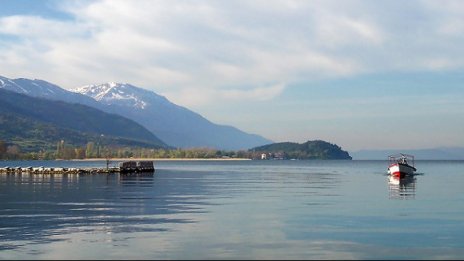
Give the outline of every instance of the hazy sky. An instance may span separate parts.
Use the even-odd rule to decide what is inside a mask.
[[[303,141],[321,139],[335,143],[348,150],[401,148],[410,149],[443,146],[464,146],[464,1],[350,1],[346,0],[330,1],[252,1],[174,1],[113,0],[103,1],[74,1],[0,0],[0,75],[12,78],[34,78],[46,80],[68,89],[85,85],[112,81],[130,83],[165,96],[172,101],[199,113],[215,123],[231,125],[276,141]]]

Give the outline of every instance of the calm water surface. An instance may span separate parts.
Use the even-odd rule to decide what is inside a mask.
[[[32,175],[28,174],[0,175],[0,259],[319,259],[464,259],[464,161],[417,161],[418,175],[406,180],[390,180],[386,174],[387,161],[155,161],[155,175]],[[7,166],[105,167],[105,162],[52,161],[48,162],[0,162],[0,167]]]

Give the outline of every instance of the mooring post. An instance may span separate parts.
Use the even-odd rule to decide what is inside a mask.
[[[110,158],[108,156],[106,159],[106,169],[108,173],[109,171]]]

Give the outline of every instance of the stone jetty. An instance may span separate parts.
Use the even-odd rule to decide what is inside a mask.
[[[42,167],[44,166],[36,167],[6,167],[0,168],[0,174],[20,174],[24,173],[29,174],[108,174],[119,173],[123,174],[142,173],[149,173],[155,171],[153,161],[126,161],[120,163],[118,167],[92,168],[76,168],[54,167]]]

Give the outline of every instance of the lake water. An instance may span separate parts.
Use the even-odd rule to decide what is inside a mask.
[[[152,175],[66,175],[0,174],[0,259],[319,259],[464,259],[464,161],[417,161],[418,174],[409,180],[388,180],[386,161],[155,161],[156,172]],[[106,162],[51,161],[15,162],[0,161],[0,167],[7,166],[104,167]]]

